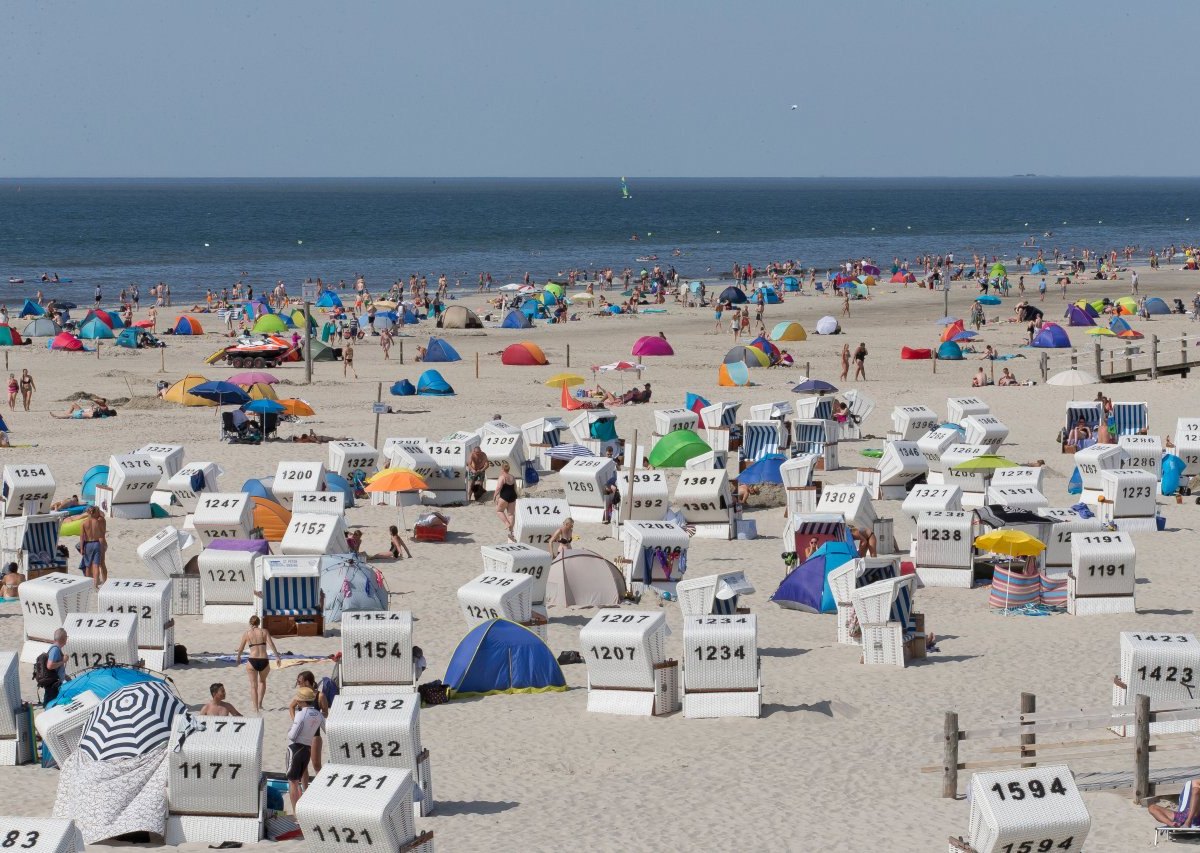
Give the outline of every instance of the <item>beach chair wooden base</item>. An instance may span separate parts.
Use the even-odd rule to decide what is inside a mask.
[[[735,528],[733,523],[723,523],[703,524],[695,524],[695,537],[708,539],[731,540],[735,538]]]
[[[851,617],[853,613],[853,608],[851,604],[838,603],[837,608],[837,642],[840,644],[855,645],[856,646],[861,644],[861,639],[851,634]]]
[[[1157,532],[1157,519],[1154,517],[1129,517],[1112,519],[1111,521],[1119,531],[1132,533],[1137,532]]]
[[[1200,843],[1200,827],[1175,827],[1160,825],[1155,830],[1153,846],[1157,847],[1162,840],[1173,842],[1183,841],[1195,843]]]
[[[203,609],[203,615],[202,620],[204,624],[238,624],[245,625],[251,617],[256,614],[256,606],[252,603],[247,604],[204,604]]]
[[[599,507],[570,505],[570,514],[572,519],[577,523],[583,523],[600,524],[604,523],[604,507]]]
[[[970,844],[960,837],[949,837],[948,853],[979,853]]]
[[[974,581],[974,567],[929,567],[915,566],[915,572],[925,587],[937,587],[972,588]]]
[[[104,514],[110,518],[119,519],[144,520],[152,518],[153,514],[152,503],[111,504]]]
[[[420,798],[414,797],[414,814],[415,818],[427,817],[433,814],[435,808],[429,751],[425,748],[418,757],[416,779],[421,794]]]
[[[676,712],[680,709],[679,686],[679,669],[676,660],[655,664],[655,688],[616,688],[591,686],[589,678],[589,689],[587,710],[591,712],[635,716],[665,716]]]
[[[684,717],[689,718],[749,717],[756,718],[761,717],[761,681],[757,690],[721,690],[684,692],[682,706]]]
[[[201,615],[203,611],[203,604],[201,580],[199,574],[179,574],[169,576],[173,583],[172,588],[172,615],[176,617],[186,615]]]
[[[867,665],[885,665],[905,668],[907,661],[906,647],[902,627],[899,622],[890,622],[880,625],[861,625],[862,637],[863,663]]]
[[[164,837],[165,843],[172,846],[186,843],[196,843],[219,844],[225,841],[247,843],[256,843],[262,839],[264,823],[261,813],[256,817],[235,817],[216,815],[168,815]]]
[[[1101,615],[1121,613],[1136,613],[1135,596],[1096,596],[1080,597],[1074,595],[1073,585],[1069,582],[1068,589],[1067,612],[1072,615],[1081,616]]]
[[[899,551],[894,534],[894,523],[892,518],[876,518],[872,525],[877,544],[877,554],[882,555],[889,555],[898,553]]]

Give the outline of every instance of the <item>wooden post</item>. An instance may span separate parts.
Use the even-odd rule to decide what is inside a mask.
[[[480,361],[479,354],[477,351],[475,354],[475,378],[479,380],[480,374]]]
[[[311,301],[305,300],[303,304],[305,328],[304,342],[305,350],[304,354],[305,366],[305,385],[311,384],[312,378],[312,369],[313,363]]]
[[[1186,367],[1189,361],[1188,357],[1187,342],[1187,336],[1183,335],[1180,340],[1181,346],[1181,366]]]
[[[1126,372],[1132,371],[1132,347],[1128,345],[1124,348],[1125,360],[1125,368]]]
[[[5,370],[6,372],[10,370],[9,363],[9,353],[6,349],[4,353],[5,361]]]
[[[568,342],[566,345],[566,367],[570,367],[571,362],[570,357],[570,345]]]
[[[1150,334],[1150,344],[1151,348],[1150,355],[1150,375],[1151,379],[1156,379],[1158,375],[1158,340],[1157,335]]]
[[[1022,716],[1036,713],[1036,695],[1031,693],[1021,693],[1020,700],[1020,712]],[[1022,734],[1020,738],[1022,757],[1028,757],[1032,758],[1036,756],[1036,750],[1031,748],[1036,744],[1036,734]],[[1021,767],[1036,767],[1036,761],[1023,763]]]
[[[160,373],[165,373],[165,347],[159,347],[160,355]]]
[[[1138,693],[1135,698],[1135,749],[1134,790],[1135,802],[1139,804],[1150,794],[1149,770],[1150,727],[1150,700],[1148,695]]]
[[[1078,365],[1077,364],[1077,354],[1076,350],[1072,347],[1070,354],[1070,361],[1072,369],[1076,369]]]
[[[1096,376],[1098,380],[1103,378],[1102,367],[1102,349],[1101,345],[1098,341],[1094,343],[1094,355]]]
[[[938,355],[936,349],[932,354],[931,360],[932,366],[932,373],[936,376],[937,368]]]
[[[1040,367],[1043,383],[1048,379],[1048,353],[1042,352],[1039,359],[1040,363]]]
[[[380,415],[377,411],[375,414],[375,422],[373,447],[379,448]],[[383,383],[379,382],[377,385],[377,403],[382,403],[382,391]]]
[[[637,450],[638,433],[635,428],[632,439],[632,450],[627,443],[625,453],[625,461],[628,469],[627,486],[626,491],[618,511],[618,520],[622,523],[630,518],[633,498],[633,489],[635,478],[635,472],[639,461]]]
[[[98,360],[100,359],[101,347],[101,342],[97,339],[96,346],[96,356]]]
[[[399,340],[399,360],[400,364],[404,365],[404,344],[403,340]]]
[[[956,712],[946,712],[944,724],[944,747],[942,797],[953,799],[957,798],[958,777],[958,755],[959,741],[958,718]]]
[[[811,378],[811,362],[806,360],[806,364],[805,377],[807,378]]]

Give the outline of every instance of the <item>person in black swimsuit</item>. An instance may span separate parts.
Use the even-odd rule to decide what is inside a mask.
[[[240,665],[243,653],[248,647],[247,672],[250,684],[250,695],[253,711],[261,714],[269,672],[269,659],[267,653],[268,646],[275,656],[277,668],[281,666],[280,655],[269,632],[261,627],[259,617],[255,615],[250,618],[249,623],[250,627],[243,635],[237,651],[235,665]]]
[[[496,512],[507,528],[509,539],[513,539],[513,529],[515,521],[515,503],[517,499],[516,481],[510,470],[510,463],[504,460],[501,464],[501,472],[497,479],[494,501]]]

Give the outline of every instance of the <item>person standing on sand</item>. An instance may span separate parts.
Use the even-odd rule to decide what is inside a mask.
[[[14,373],[10,373],[8,384],[9,404],[10,410],[15,412],[16,401],[19,391],[19,384]]]
[[[855,382],[859,379],[866,381],[867,377],[865,371],[865,360],[868,354],[865,342],[860,342],[854,353],[855,371]]]
[[[848,379],[849,368],[851,359],[850,349],[848,344],[844,344],[841,353],[841,368],[840,379],[844,381]]]
[[[722,321],[722,317],[724,305],[720,302],[717,302],[714,308],[715,326],[716,333],[721,333]]]
[[[151,325],[151,332],[156,334],[157,326],[157,317],[158,315],[156,305],[151,305],[148,311],[148,315]]]
[[[248,630],[242,636],[235,658],[235,666],[240,666],[243,652],[248,648],[247,673],[249,681],[252,710],[256,713],[261,713],[269,672],[269,660],[267,656],[268,646],[275,656],[277,669],[281,667],[280,655],[269,632],[261,627],[261,620],[255,615],[250,617]]]
[[[390,330],[384,328],[380,334],[380,346],[383,353],[384,360],[390,360],[390,350],[392,343],[392,336]]]
[[[354,354],[354,350],[352,342],[348,339],[343,350],[343,372],[344,378],[348,372],[354,373],[354,378],[357,379],[357,374],[353,364]]]
[[[97,507],[92,506],[87,511],[81,524],[80,547],[82,556],[81,569],[91,577],[98,589],[107,579],[103,563],[104,551],[106,547],[106,522]]]
[[[501,470],[496,480],[494,503],[496,513],[504,523],[507,529],[509,539],[513,539],[513,529],[515,522],[515,503],[518,497],[514,478],[510,470],[510,463],[506,460],[501,463]]]
[[[33,393],[36,389],[36,385],[32,376],[27,368],[22,370],[22,375],[19,382],[20,389],[23,407],[25,412],[29,412]]]

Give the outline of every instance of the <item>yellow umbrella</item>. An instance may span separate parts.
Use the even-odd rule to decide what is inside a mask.
[[[299,417],[312,416],[316,414],[313,408],[305,401],[295,398],[288,398],[276,401],[285,407],[283,414]]]
[[[1035,556],[1045,550],[1046,546],[1039,540],[1021,531],[1008,529],[996,529],[976,538],[974,543],[977,548],[993,553],[1016,557],[1028,557]]]
[[[1110,328],[1100,326],[1090,328],[1085,333],[1092,336],[1117,336]]]
[[[575,374],[565,373],[559,373],[550,378],[544,383],[546,386],[562,388],[584,384],[587,380],[583,377]]]
[[[389,468],[381,471],[369,478],[365,491],[370,492],[380,492],[384,493],[417,491],[427,488],[427,483],[417,474],[409,469],[397,468]]]

